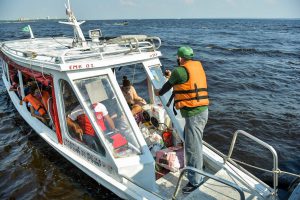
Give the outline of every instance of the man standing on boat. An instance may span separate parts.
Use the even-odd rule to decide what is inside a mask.
[[[155,90],[155,93],[158,97],[163,95],[173,87],[173,92],[172,96],[174,99],[174,105],[176,109],[180,109],[181,114],[186,123],[184,129],[184,130],[186,165],[202,171],[203,164],[202,143],[203,131],[207,122],[208,116],[208,108],[209,102],[207,88],[206,75],[201,63],[193,60],[194,54],[192,48],[185,46],[178,48],[177,57],[178,66],[171,72],[167,69],[166,74],[169,79],[160,90]],[[203,180],[202,176],[189,170],[188,177],[189,182],[182,190],[183,193],[190,193],[200,186]]]

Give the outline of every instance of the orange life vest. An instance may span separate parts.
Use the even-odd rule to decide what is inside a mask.
[[[173,86],[174,102],[176,109],[180,109],[184,107],[192,107],[205,106],[209,105],[209,101],[208,97],[207,86],[206,75],[203,69],[202,65],[199,61],[195,61],[189,60],[181,67],[185,68],[188,74],[188,81],[182,84],[177,84]]]
[[[42,91],[42,102],[46,110],[48,110],[48,100],[50,97],[49,92],[47,91]]]
[[[46,113],[46,111],[42,103],[35,97],[31,94],[29,94],[25,97],[24,97],[23,101],[25,102],[29,102],[33,107],[36,111],[38,111],[41,116],[45,115]]]

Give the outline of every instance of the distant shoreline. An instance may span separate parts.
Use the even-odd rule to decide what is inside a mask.
[[[300,18],[153,18],[137,19],[131,18],[133,19],[81,19],[79,20],[91,21],[95,21],[99,20],[104,21],[109,21],[128,20],[300,20]],[[59,18],[55,19],[33,19],[15,20],[0,20],[1,23],[5,22],[14,23],[32,22],[41,21],[62,21],[67,20],[64,18]]]
[[[19,23],[30,22],[45,21],[54,21],[67,20],[65,19],[26,19],[22,20],[0,20],[0,22],[15,23]]]

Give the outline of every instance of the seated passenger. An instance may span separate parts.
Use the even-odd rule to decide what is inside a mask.
[[[19,79],[18,72],[15,72],[14,75],[11,76],[11,82],[12,82],[11,86],[9,90],[11,91],[15,91],[18,92],[18,95],[21,96],[20,91],[19,83]],[[22,74],[22,78],[24,87],[24,91],[25,89],[26,90],[26,87],[28,80],[30,79],[28,75],[24,74]],[[26,93],[26,91],[25,91],[25,95],[27,95],[28,93],[27,91],[27,94]]]
[[[140,107],[147,104],[145,100],[139,96],[138,95],[135,89],[132,85],[130,81],[128,80],[126,76],[124,76],[123,79],[123,84],[121,88],[123,94],[129,106],[132,111],[133,114],[135,114],[141,111],[143,109]]]
[[[28,95],[24,97],[23,101],[27,103],[30,109],[31,115],[42,121],[43,123],[47,124],[47,118],[46,113],[47,113],[45,108],[41,101],[41,99],[39,99],[40,93],[38,89],[34,90],[31,90],[29,94]]]
[[[11,85],[11,88],[10,86],[9,91],[14,91],[17,95],[19,98],[20,100],[21,98],[21,93],[19,85],[14,83],[15,84]]]
[[[109,113],[111,118],[114,120],[122,115],[122,110],[121,112],[119,105],[118,107],[118,102],[114,94],[111,89],[110,90],[106,90],[107,96],[108,98],[104,100],[101,101],[102,105],[103,103],[107,109],[108,113]]]
[[[35,90],[37,87],[37,85],[35,81],[31,79],[30,79],[26,82],[24,82],[24,90],[25,96],[28,95],[31,89]]]
[[[85,113],[81,105],[77,105],[71,112],[67,117],[67,123],[68,127],[69,127],[75,131],[75,133],[79,135],[80,139],[80,140],[84,141],[87,145],[97,151],[103,146],[99,144],[99,140],[95,137],[95,131],[88,117]],[[114,123],[108,114],[106,107],[101,103],[97,103],[92,106],[95,113],[94,113],[97,120],[97,123],[103,132],[107,131],[107,127],[105,126],[104,119],[106,120],[111,130],[111,131],[115,131],[115,127]]]
[[[18,73],[16,70],[14,73],[13,71],[10,75],[11,84],[11,88],[14,88],[19,85],[19,80]]]
[[[11,74],[10,78],[11,82],[11,87],[10,85],[9,91],[14,91],[20,99],[21,95],[19,84],[19,81],[18,72],[13,72],[15,73]]]

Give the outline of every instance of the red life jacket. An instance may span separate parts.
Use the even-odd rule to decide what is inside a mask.
[[[83,129],[84,133],[88,134],[92,136],[96,135],[95,134],[95,132],[89,119],[86,114],[82,114],[77,117],[77,120],[81,128]],[[97,123],[100,127],[103,132],[104,130],[105,132],[106,128],[104,121],[103,113],[101,112],[95,112],[96,119]],[[96,105],[96,104],[94,104],[93,106],[95,109]]]
[[[88,135],[94,136],[95,134],[95,132],[89,119],[86,114],[82,114],[78,116],[77,119],[79,125],[83,130],[85,134],[90,134]]]
[[[97,112],[95,111],[96,120],[98,125],[99,125],[102,130],[102,131],[106,131],[106,127],[104,121],[104,117],[102,112]],[[93,104],[93,108],[96,109],[94,108],[98,105],[97,104]]]

